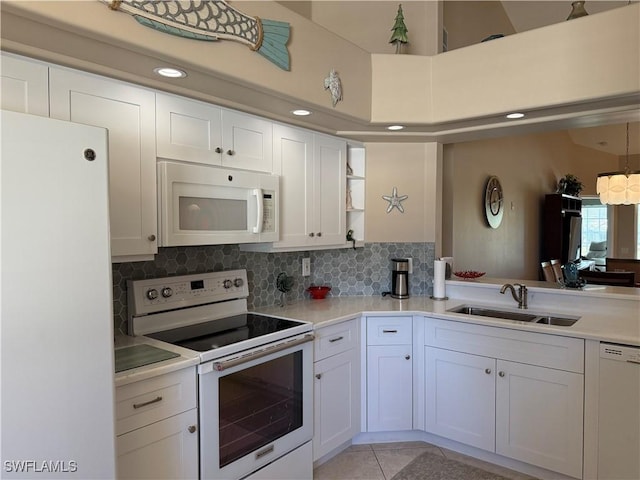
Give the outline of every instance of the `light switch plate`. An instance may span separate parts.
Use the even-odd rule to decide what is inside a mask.
[[[310,257],[305,257],[307,258],[302,258],[302,276],[310,276],[311,271],[310,262]]]

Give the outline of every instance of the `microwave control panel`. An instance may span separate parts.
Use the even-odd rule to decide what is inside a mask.
[[[275,232],[276,228],[275,227],[276,218],[275,217],[275,210],[274,193],[269,192],[263,194],[263,216],[262,223],[263,221],[262,230],[264,232]]]

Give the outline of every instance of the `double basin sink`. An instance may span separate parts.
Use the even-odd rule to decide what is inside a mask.
[[[495,309],[487,307],[463,305],[449,310],[447,312],[470,315],[525,322],[559,326],[568,327],[573,325],[581,317],[572,317],[548,315],[544,314],[529,313]]]

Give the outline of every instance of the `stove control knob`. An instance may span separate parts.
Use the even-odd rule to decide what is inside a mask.
[[[232,287],[232,281],[228,279],[227,279],[223,281],[223,287],[226,289],[228,289]]]
[[[147,291],[146,294],[147,299],[152,300],[154,300],[158,298],[158,291],[155,289],[151,289]]]
[[[244,282],[242,278],[236,278],[234,281],[234,286],[238,288],[243,286]]]
[[[166,287],[162,289],[162,295],[164,298],[168,298],[172,296],[173,295],[173,291],[170,287]]]

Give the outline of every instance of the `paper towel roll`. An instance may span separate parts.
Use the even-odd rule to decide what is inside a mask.
[[[446,297],[445,286],[445,278],[446,268],[447,262],[443,260],[434,260],[434,270],[433,293],[433,297],[436,299],[443,299]]]

